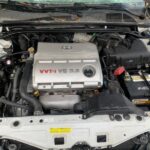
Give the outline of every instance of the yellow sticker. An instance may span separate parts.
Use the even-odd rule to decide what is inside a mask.
[[[55,134],[59,134],[64,133],[62,134],[67,133],[71,133],[72,129],[70,128],[50,128],[49,132]]]

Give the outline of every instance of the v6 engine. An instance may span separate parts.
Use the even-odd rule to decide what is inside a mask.
[[[92,88],[101,87],[103,83],[102,71],[101,68],[98,51],[96,45],[95,45],[91,43],[44,43],[40,42],[42,43],[38,43],[38,48],[37,52],[34,57],[33,74],[33,86],[35,89],[47,91],[54,90],[73,89]]]

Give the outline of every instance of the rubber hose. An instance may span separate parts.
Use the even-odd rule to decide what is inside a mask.
[[[17,107],[25,109],[28,109],[28,107],[23,105],[19,104],[6,100],[6,98],[4,97],[0,97],[0,103],[2,103],[13,107]]]
[[[37,100],[39,99],[37,99],[28,93],[27,92],[27,87],[29,82],[30,76],[32,72],[32,69],[33,61],[30,57],[26,62],[25,66],[23,70],[23,74],[21,80],[19,90],[19,92],[23,100],[25,100],[30,104],[31,104],[34,110],[34,115],[42,115],[43,113],[42,107],[39,101]]]
[[[15,74],[15,76],[13,81],[13,85],[12,89],[13,87],[12,92],[12,97],[11,101],[14,102],[15,102],[16,95],[17,93],[18,83],[18,79],[19,77],[21,72],[21,68],[19,68],[21,67],[17,68],[17,70]]]
[[[11,82],[8,87],[8,88],[7,92],[5,96],[8,100],[9,98],[12,86]]]

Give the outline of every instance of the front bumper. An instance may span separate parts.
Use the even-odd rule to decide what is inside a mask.
[[[0,135],[1,139],[10,139],[18,141],[44,150],[55,149],[68,149],[76,144],[81,143],[79,144],[85,143],[92,147],[101,148],[114,147],[127,141],[139,135],[150,131],[150,118],[149,116],[138,119],[136,115],[131,115],[129,120],[123,118],[119,121],[110,119],[109,115],[102,115],[104,116],[97,115],[85,120],[83,120],[81,115],[61,115],[57,116],[41,116],[13,118],[0,118]],[[55,140],[55,139],[64,138],[64,143],[55,144]],[[99,142],[98,137],[102,136],[103,137]],[[51,129],[54,129],[53,133]]]

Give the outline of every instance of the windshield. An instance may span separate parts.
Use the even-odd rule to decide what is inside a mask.
[[[68,19],[66,16],[65,20],[70,21],[74,20],[74,16],[76,21],[80,18],[81,23],[82,22],[89,21],[101,21],[104,19],[106,22],[106,18],[101,15],[108,12],[115,13],[123,13],[123,12],[127,14],[131,17],[131,16],[137,19],[145,18],[145,14],[144,10],[145,6],[145,1],[143,0],[0,0],[2,8],[1,6],[0,16],[1,16],[0,20],[21,20],[36,21],[40,19],[40,21],[42,20],[47,21],[48,19],[57,21],[57,17],[51,17],[54,15],[69,15]],[[28,13],[33,13],[32,15]],[[115,17],[119,17],[117,16],[115,15]],[[115,20],[114,18],[113,21]]]
[[[138,8],[139,7],[144,7],[144,0],[10,0],[13,1],[22,2],[35,3],[50,4],[71,4],[78,3],[93,4],[109,4],[120,3],[130,7]]]

